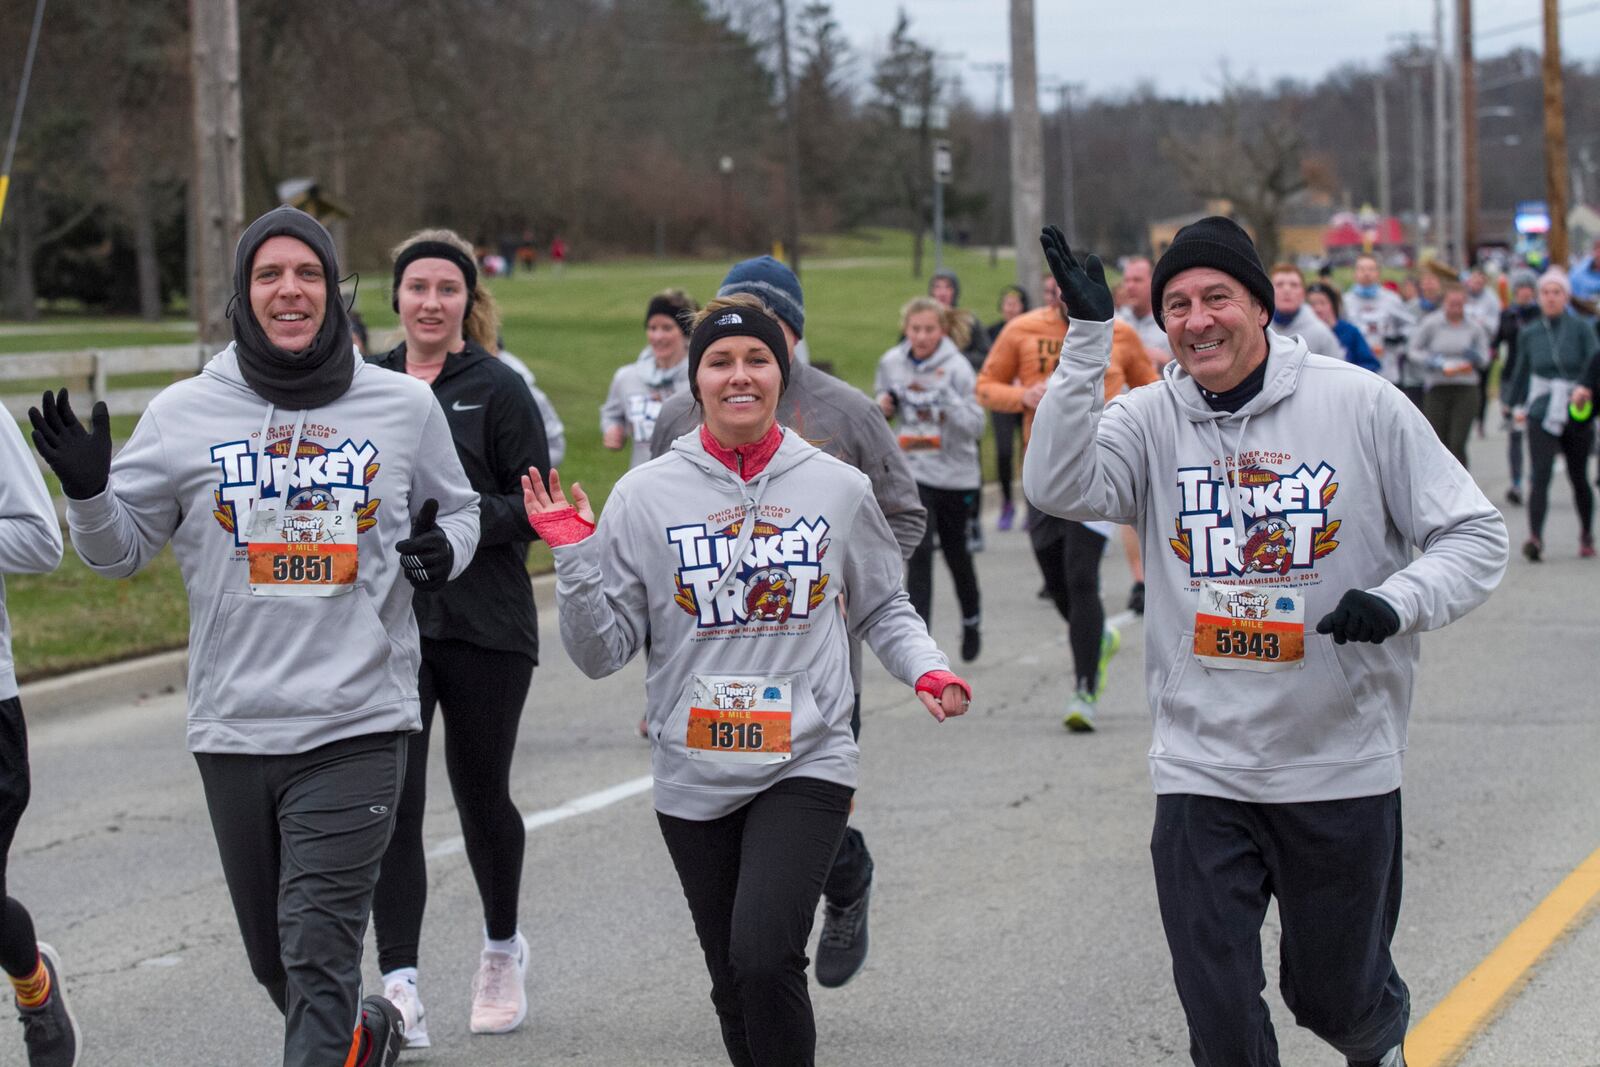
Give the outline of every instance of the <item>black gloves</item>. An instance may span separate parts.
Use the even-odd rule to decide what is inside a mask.
[[[59,399],[49,391],[43,392],[41,408],[29,408],[29,416],[33,426],[32,438],[38,451],[59,478],[64,494],[71,499],[89,499],[104,491],[108,481],[112,452],[108,410],[104,402],[95,403],[92,413],[92,431],[85,429],[70,406],[67,388],[59,391]]]
[[[1106,281],[1103,266],[1097,256],[1090,254],[1082,265],[1074,259],[1061,230],[1054,226],[1048,226],[1041,232],[1040,241],[1048,264],[1060,290],[1061,298],[1067,309],[1069,317],[1087,321],[1110,321],[1115,311],[1114,299]]]
[[[1315,628],[1319,634],[1331,634],[1338,645],[1351,641],[1380,643],[1400,630],[1400,619],[1391,606],[1381,598],[1359,589],[1350,589],[1344,594],[1336,608],[1321,619]]]
[[[429,498],[424,503],[420,513],[412,523],[411,536],[394,546],[400,554],[405,575],[417,590],[429,592],[442,588],[448,581],[453,562],[453,551],[444,533],[437,526],[435,521],[438,509],[437,499]]]

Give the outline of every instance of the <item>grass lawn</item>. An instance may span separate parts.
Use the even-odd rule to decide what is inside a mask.
[[[615,368],[635,359],[644,344],[643,313],[652,293],[669,286],[683,287],[702,303],[714,295],[728,262],[644,259],[570,265],[561,276],[548,269],[490,282],[503,313],[506,346],[526,362],[563,417],[567,436],[566,480],[578,479],[601,502],[627,466],[627,453],[602,448],[597,414]],[[34,678],[184,645],[189,614],[178,571],[169,549],[133,580],[109,581],[87,570],[69,547],[62,567],[52,576],[8,576],[5,587],[19,677]],[[836,373],[858,387],[869,388],[878,357],[899,337],[898,310],[905,300],[924,292],[932,263],[932,244],[925,246],[923,278],[912,276],[910,236],[892,231],[865,231],[813,242],[802,265],[807,317],[806,338],[814,359],[831,363]],[[56,316],[45,319],[36,333],[23,323],[0,327],[0,356],[20,352],[181,343],[190,338],[178,323],[153,327],[130,320]],[[998,291],[1013,280],[1013,263],[1005,258],[991,268],[986,249],[946,249],[945,265],[961,275],[963,302],[987,322],[997,318]],[[398,326],[388,302],[388,271],[366,272],[357,305],[378,343]],[[529,566],[534,572],[550,568],[549,552],[536,545]],[[125,440],[136,419],[114,418],[113,435]],[[113,380],[114,387],[154,383],[131,378]],[[32,391],[8,382],[7,392]],[[60,494],[53,476],[46,475],[53,493]]]

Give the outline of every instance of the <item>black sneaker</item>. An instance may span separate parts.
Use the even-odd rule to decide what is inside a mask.
[[[969,623],[963,621],[962,630],[961,655],[963,662],[969,662],[978,657],[981,647],[981,636],[979,624],[975,622]]]
[[[1524,543],[1522,547],[1522,555],[1530,562],[1539,562],[1542,558],[1542,542],[1537,538],[1530,537]]]
[[[358,1059],[356,1067],[393,1067],[405,1045],[403,1016],[397,1007],[386,998],[373,994],[363,998],[361,1022],[367,1040],[363,1055]]]
[[[871,882],[856,901],[844,907],[837,907],[830,903],[825,906],[824,924],[819,941],[815,970],[818,983],[827,988],[841,987],[853,978],[864,964],[868,951],[868,915],[871,887]]]
[[[1134,583],[1131,588],[1127,606],[1129,610],[1140,616],[1144,615],[1145,601],[1145,584],[1142,580]]]
[[[27,1052],[29,1067],[77,1067],[81,1036],[67,999],[65,989],[59,978],[59,957],[50,945],[38,943],[39,957],[48,971],[51,991],[46,1001],[37,1008],[18,1008],[19,1018],[24,1030],[23,1042]]]
[[[1523,497],[1519,486],[1510,486],[1506,493],[1506,499],[1508,503],[1514,506],[1521,506],[1523,503]]]

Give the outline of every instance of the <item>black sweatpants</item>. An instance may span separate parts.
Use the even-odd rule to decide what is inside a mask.
[[[1022,414],[993,411],[990,416],[996,444],[996,465],[999,487],[1003,502],[1010,504],[1014,502],[1013,487],[1017,438],[1021,435]]]
[[[327,1067],[345,1063],[359,1018],[362,944],[380,863],[388,843],[405,770],[407,734],[385,733],[350,738],[294,755],[195,754],[226,880],[253,973],[286,1017],[283,1067]]]
[[[522,653],[486,649],[466,642],[422,639],[419,684],[423,731],[409,740],[405,786],[373,901],[373,915],[380,972],[416,966],[427,893],[427,878],[423,838],[428,752],[436,706],[441,708],[448,724],[445,733],[446,766],[463,833],[466,853],[482,901],[487,937],[506,941],[516,936],[518,900],[525,847],[525,830],[521,814],[510,797],[510,773],[519,725],[535,663]]]
[[[831,782],[800,777],[781,780],[732,813],[710,821],[687,820],[657,813],[660,827],[680,879],[712,981],[712,996],[730,1063],[737,1067],[810,1067],[814,1062],[816,1031],[806,978],[806,948],[823,884],[844,831],[853,790]]]
[[[1409,994],[1389,954],[1401,902],[1402,838],[1400,792],[1377,796],[1309,803],[1259,804],[1189,794],[1159,795],[1151,847],[1159,902],[1177,988],[1189,1024],[1192,1062],[1199,1067],[1279,1067],[1276,1038],[1261,993],[1265,986],[1260,933],[1270,898],[1276,898],[1282,926],[1280,988],[1294,1019],[1352,1060],[1374,1060],[1402,1041],[1409,1019]]]
[[[1068,626],[1068,636],[1073,660],[1076,689],[1093,694],[1097,691],[1100,647],[1105,624],[1105,614],[1100,593],[1100,568],[1107,539],[1080,523],[1048,515],[1029,505],[1029,528],[1031,544],[1049,596]]]
[[[1586,536],[1591,534],[1594,505],[1593,495],[1586,476],[1589,453],[1593,445],[1593,419],[1579,423],[1568,421],[1559,437],[1550,434],[1530,419],[1526,431],[1529,454],[1530,492],[1527,500],[1530,534],[1541,541],[1546,518],[1555,455],[1563,455],[1581,531]]]
[[[940,548],[952,577],[963,620],[976,619],[980,614],[980,595],[973,559],[968,547],[967,524],[979,491],[932,488],[918,484],[919,496],[928,513],[928,520],[922,540],[914,550],[907,564],[906,577],[907,592],[913,607],[931,628],[932,574],[933,542],[936,532]]]
[[[36,937],[31,917],[21,903],[6,895],[6,878],[9,852],[17,827],[30,799],[31,784],[26,728],[19,697],[11,697],[0,702],[0,970],[13,977],[26,978],[33,974],[38,964]]]
[[[824,884],[823,893],[827,901],[835,907],[843,908],[855,903],[867,890],[873,877],[874,863],[860,830],[853,826],[847,826]],[[851,721],[853,737],[859,742],[860,730],[860,693],[855,693]]]

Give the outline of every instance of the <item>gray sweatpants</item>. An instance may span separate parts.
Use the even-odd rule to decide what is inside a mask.
[[[385,733],[348,739],[292,756],[195,753],[226,880],[253,973],[285,1016],[284,1067],[325,1067],[344,1063],[359,1019],[362,946],[380,864],[389,841],[404,775],[408,735]]]

